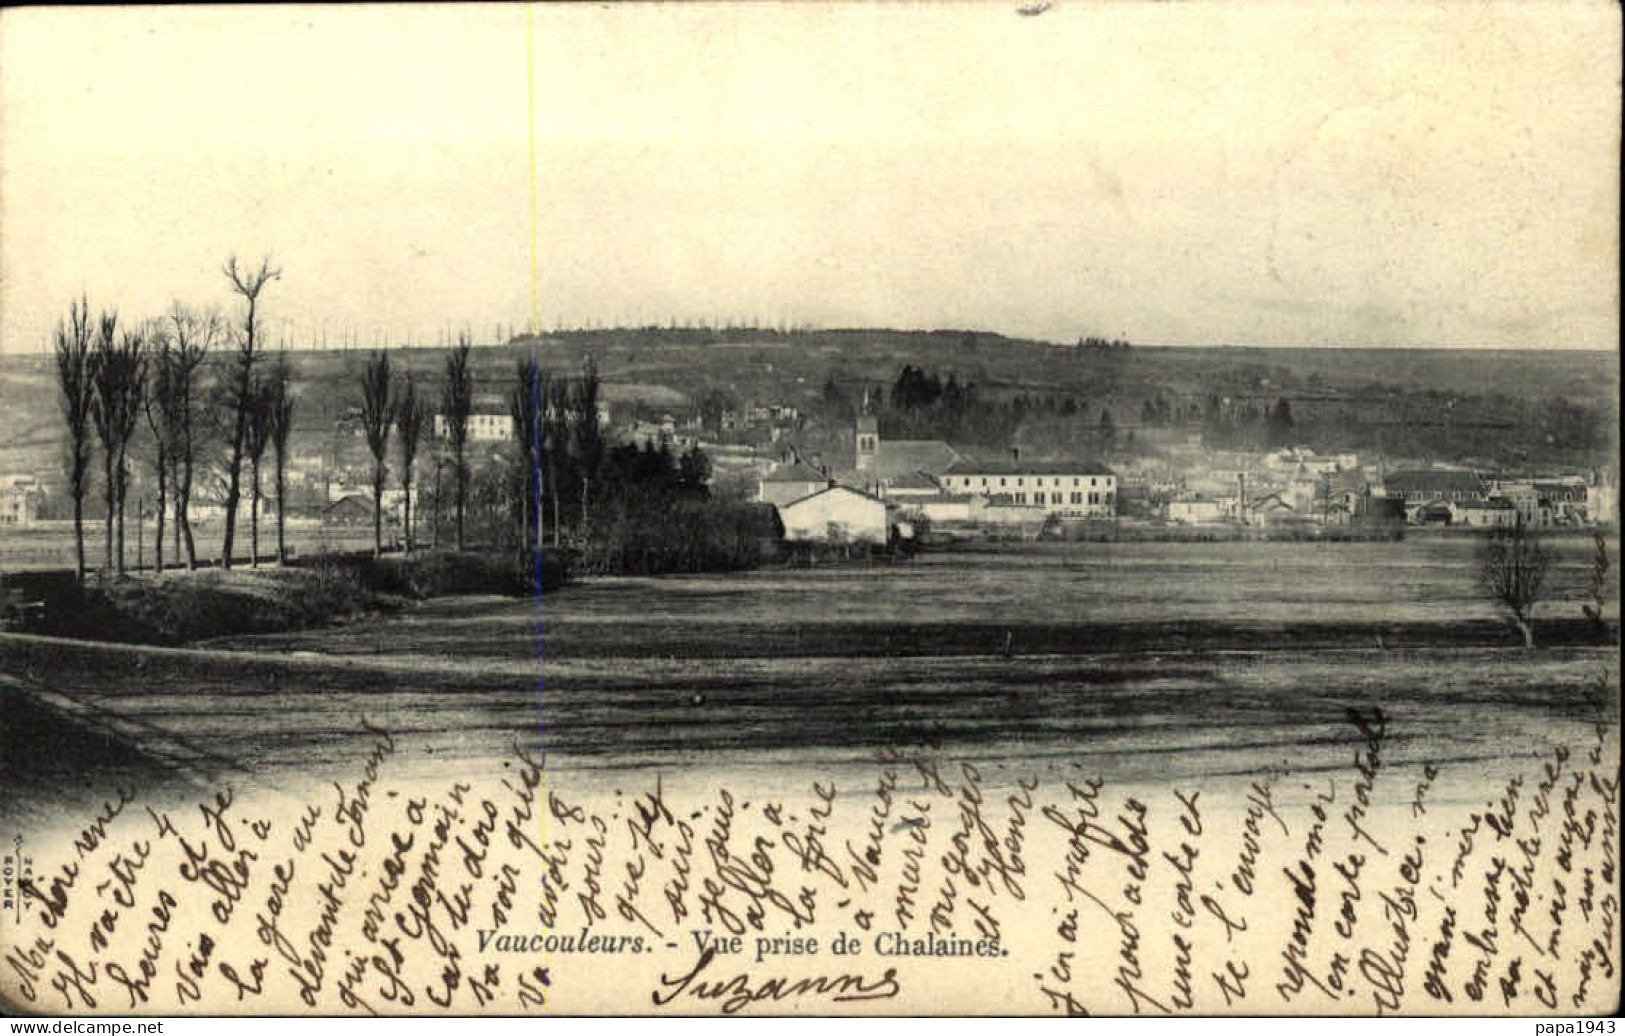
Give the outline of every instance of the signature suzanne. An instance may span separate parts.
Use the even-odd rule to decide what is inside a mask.
[[[660,975],[660,987],[651,995],[655,1006],[667,1006],[683,996],[702,1001],[720,1001],[721,1012],[732,1015],[751,1004],[792,1000],[804,997],[821,997],[835,1003],[892,999],[901,992],[895,968],[887,968],[877,977],[846,973],[796,978],[781,976],[763,977],[740,973],[724,979],[712,978],[707,972],[716,957],[715,949],[707,946],[689,971],[676,977]]]

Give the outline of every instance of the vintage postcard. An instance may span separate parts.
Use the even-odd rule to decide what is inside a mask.
[[[861,3],[12,9],[0,16],[0,998],[9,1013],[48,1015],[1603,1015],[1619,1006],[1619,13],[1610,3],[1321,5],[1016,1],[935,5]]]

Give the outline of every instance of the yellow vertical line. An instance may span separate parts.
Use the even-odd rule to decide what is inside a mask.
[[[534,337],[539,324],[539,266],[535,122],[535,65],[533,4],[526,2],[525,7],[526,43],[527,114],[530,263],[530,315],[528,332]],[[539,775],[541,779],[538,785],[538,846],[548,846],[547,835],[548,793],[544,769]],[[543,734],[542,759],[546,759],[545,733],[546,729],[544,686],[543,677],[538,673],[538,721]],[[542,630],[538,614],[537,647],[540,656]],[[537,601],[539,607],[541,587],[538,580]],[[538,538],[537,551],[541,552],[541,544]],[[549,880],[544,870],[543,881]]]

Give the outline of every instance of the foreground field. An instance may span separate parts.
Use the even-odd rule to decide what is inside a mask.
[[[1396,764],[1450,763],[1467,773],[1514,764],[1612,714],[1614,649],[1591,642],[1578,614],[1591,589],[1586,542],[1567,543],[1542,624],[1568,641],[1529,654],[1474,589],[1469,543],[1446,540],[1373,545],[1113,545],[929,557],[907,565],[757,573],[713,578],[600,580],[534,601],[447,598],[400,615],[296,634],[244,637],[187,650],[140,649],[17,637],[0,639],[7,690],[87,725],[108,745],[135,745],[154,758],[154,772],[292,783],[351,765],[367,751],[366,722],[400,737],[403,757],[435,773],[489,767],[519,744],[547,752],[551,767],[601,769],[837,768],[863,761],[884,745],[931,743],[998,768],[1056,758],[1088,761],[1120,779],[1155,781],[1346,764],[1349,707],[1382,708],[1392,721],[1388,752]],[[31,765],[60,768],[62,781],[88,763],[63,750]],[[123,772],[133,764],[109,750]]]
[[[491,659],[740,658],[1074,654],[1129,650],[1156,651],[1404,646],[1516,645],[1518,637],[1477,586],[1476,537],[1439,536],[1394,543],[1120,543],[1035,546],[978,553],[928,554],[910,563],[803,570],[774,569],[722,576],[602,579],[535,601],[440,602],[389,624],[224,642],[256,651],[304,650],[351,655],[400,653]],[[1582,606],[1591,600],[1595,544],[1582,536],[1551,541],[1558,558],[1537,616],[1549,640],[1573,640],[1584,632]],[[1602,588],[1605,615],[1618,619],[1617,574],[1610,568]]]
[[[269,903],[297,904],[273,923],[299,948],[327,938],[329,910],[354,928],[381,902],[408,932],[407,909],[428,910],[465,960],[550,968],[555,1010],[607,1013],[650,998],[670,976],[820,975],[896,965],[900,1012],[986,1009],[987,959],[891,956],[872,935],[999,932],[1002,977],[1071,975],[1070,992],[1093,1012],[1127,1013],[1145,1006],[1115,982],[1134,961],[1145,994],[1200,1012],[1226,1010],[1225,992],[1180,978],[1230,967],[1253,977],[1242,1010],[1274,1012],[1393,1010],[1398,981],[1377,985],[1381,961],[1404,959],[1406,1010],[1438,1011],[1418,976],[1441,931],[1481,932],[1509,920],[1521,889],[1573,897],[1567,914],[1525,910],[1525,931],[1562,952],[1564,1011],[1608,1010],[1598,962],[1617,926],[1610,899],[1584,913],[1581,883],[1616,866],[1617,651],[1561,617],[1589,594],[1583,543],[1571,544],[1540,628],[1547,645],[1530,653],[1476,597],[1456,542],[1327,548],[1141,546],[937,556],[904,566],[753,573],[727,578],[595,581],[532,601],[461,597],[319,630],[172,649],[0,635],[1,826],[57,875],[114,811],[110,848],[151,840],[148,876],[184,875],[193,844],[253,852],[240,924],[248,947]],[[760,937],[865,931],[863,956],[714,961],[695,948],[724,908],[735,920],[762,911]],[[1464,1010],[1523,1010],[1522,1001],[1472,1000],[1478,958],[1460,941],[1445,973]],[[1305,943],[1314,977],[1358,954],[1360,988],[1338,996],[1290,981]],[[611,959],[532,945],[528,937],[581,940],[645,937],[644,949]],[[441,957],[403,935],[403,959],[431,989]],[[1043,990],[1016,981],[999,1010],[1053,1010]],[[1531,960],[1510,933],[1489,982]],[[526,941],[528,957],[486,948],[483,926]],[[1395,929],[1389,902],[1416,905],[1407,929]],[[1192,891],[1213,902],[1188,929]],[[187,841],[152,837],[165,815]],[[76,897],[70,931],[95,922]],[[276,966],[266,986],[299,972]]]

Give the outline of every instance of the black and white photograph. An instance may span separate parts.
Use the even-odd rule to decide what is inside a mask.
[[[37,1016],[1604,1016],[1619,1009],[1619,365],[1620,13],[1610,3],[873,2],[7,8],[0,29],[0,1008]]]

